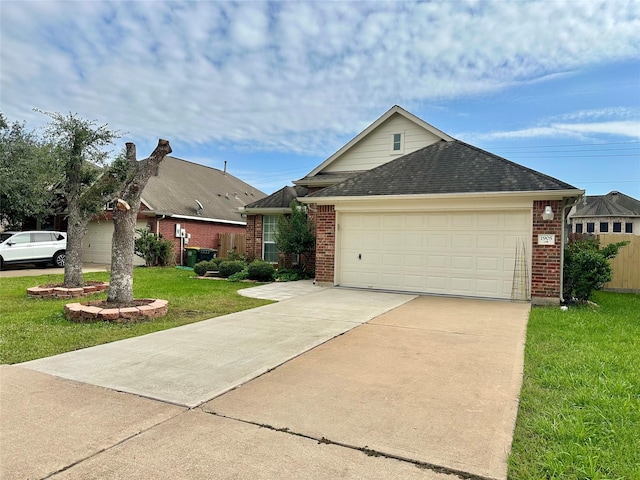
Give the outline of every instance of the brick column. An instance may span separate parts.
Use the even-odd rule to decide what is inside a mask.
[[[532,268],[531,295],[533,304],[559,304],[561,296],[560,286],[561,282],[561,264],[562,234],[562,200],[537,200],[533,202],[532,249]],[[538,245],[538,236],[544,234],[555,234],[555,243],[551,245]],[[547,205],[551,206],[554,213],[554,219],[550,221],[542,220],[542,213]]]
[[[336,223],[336,217],[335,210],[333,205],[317,205],[315,214],[316,234],[316,250],[315,255],[316,259],[315,266],[316,281],[322,283],[329,283],[333,285],[334,279],[335,245]]]
[[[250,258],[262,259],[262,235],[263,219],[261,215],[247,215],[246,222],[246,256]]]

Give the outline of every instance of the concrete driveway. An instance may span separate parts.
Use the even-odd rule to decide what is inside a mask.
[[[0,476],[4,478],[106,479],[113,478],[208,478],[401,479],[506,478],[506,461],[514,425],[522,371],[523,348],[529,304],[414,296],[342,289],[310,288],[310,293],[264,307],[163,332],[14,366],[3,366],[0,404],[2,409]]]
[[[4,266],[2,270],[0,270],[0,278],[18,277],[27,276],[36,276],[60,274],[64,274],[64,268],[52,267],[38,268],[30,264],[20,264],[18,265],[12,265]],[[93,272],[110,271],[110,265],[102,264],[84,263],[83,266],[83,273]]]

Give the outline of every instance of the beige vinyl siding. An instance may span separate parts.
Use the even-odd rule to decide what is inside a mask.
[[[395,114],[373,131],[364,139],[323,170],[325,172],[358,171],[371,169],[381,165],[401,156],[432,144],[440,140],[440,138],[399,114]],[[391,151],[393,133],[401,133],[403,137],[403,149],[400,153]]]

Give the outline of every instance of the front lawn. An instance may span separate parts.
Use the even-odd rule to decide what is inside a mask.
[[[30,277],[0,278],[0,363],[12,364],[149,333],[263,305],[271,302],[257,299],[247,298],[237,294],[237,290],[256,285],[249,283],[239,283],[217,280],[200,280],[189,278],[194,275],[192,271],[169,268],[135,268],[134,273],[134,294],[136,298],[161,298],[169,301],[169,312],[165,317],[142,323],[127,325],[103,322],[91,324],[77,324],[66,320],[63,315],[63,307],[70,300],[40,300],[27,298],[26,289],[33,286],[62,282],[62,275],[46,275]],[[84,280],[109,281],[108,272],[85,273]],[[90,299],[107,298],[105,294],[85,298]]]
[[[516,480],[570,479],[640,479],[640,295],[596,291],[594,300],[601,308],[574,307],[563,313],[558,307],[533,308],[529,321],[525,354],[524,380],[510,461],[508,478]]]

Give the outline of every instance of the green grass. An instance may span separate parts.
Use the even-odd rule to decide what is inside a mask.
[[[640,295],[597,291],[594,300],[601,308],[574,307],[563,313],[558,307],[533,308],[529,321],[525,354],[524,380],[511,455],[509,459],[509,479],[517,480],[564,479],[640,479]]]
[[[237,294],[237,290],[256,285],[248,283],[235,283],[224,281],[193,279],[193,271],[168,268],[135,268],[134,273],[134,294],[136,298],[161,298],[169,301],[169,313],[164,317],[141,323],[127,325],[104,322],[89,324],[77,324],[64,319],[63,307],[69,300],[40,300],[27,298],[26,289],[34,286],[62,282],[62,275],[45,275],[33,277],[0,278],[0,363],[12,364],[149,333],[271,303],[264,300],[247,298]],[[108,272],[84,274],[85,281],[92,280],[109,281]],[[85,299],[101,299],[107,296],[103,293]]]

